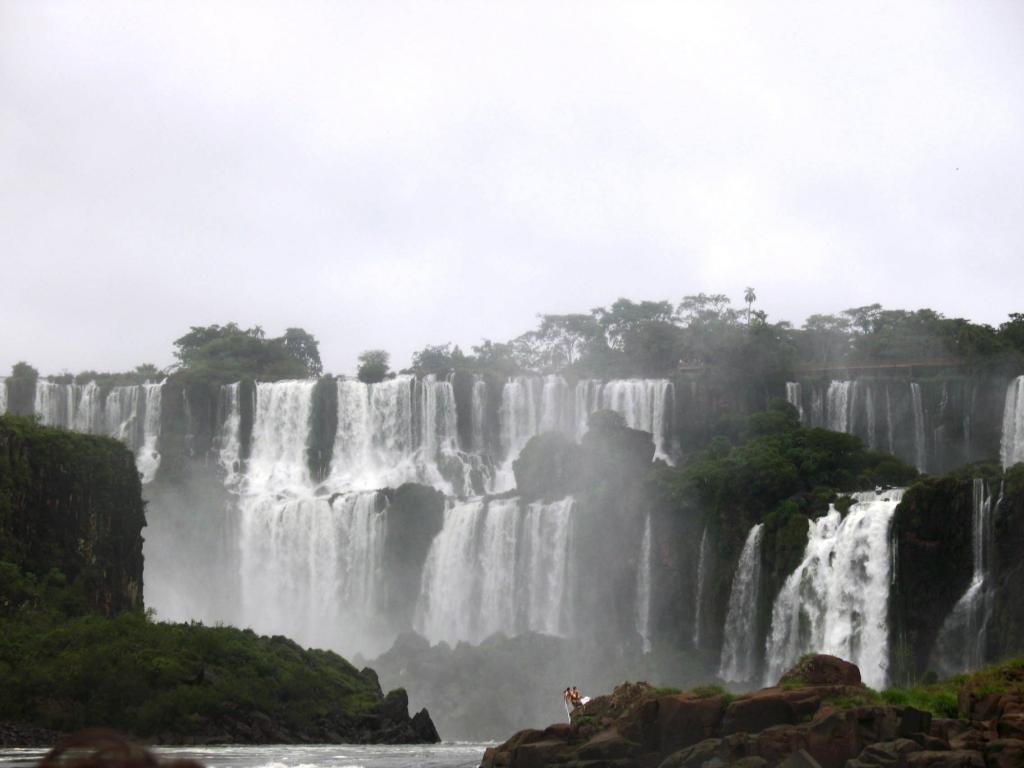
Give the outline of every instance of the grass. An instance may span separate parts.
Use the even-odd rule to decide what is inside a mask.
[[[1024,658],[1012,659],[965,674],[956,675],[930,683],[886,689],[879,694],[883,702],[894,705],[914,707],[944,718],[955,718],[959,715],[958,696],[961,688],[967,685],[975,694],[982,695],[1010,693],[1024,694]]]

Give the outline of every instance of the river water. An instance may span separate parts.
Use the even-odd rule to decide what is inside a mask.
[[[163,758],[192,758],[208,768],[476,768],[480,765],[485,748],[491,744],[457,742],[434,745],[347,745],[307,746],[285,745],[190,747],[162,747],[154,750]],[[0,749],[0,768],[24,768],[35,765],[47,750],[41,749]]]

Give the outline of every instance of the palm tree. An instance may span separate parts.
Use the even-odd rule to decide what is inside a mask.
[[[750,322],[752,304],[756,301],[756,294],[754,288],[750,287],[745,287],[744,300],[748,304],[747,315],[747,323],[749,326]]]

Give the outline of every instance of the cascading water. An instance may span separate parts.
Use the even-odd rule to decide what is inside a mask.
[[[761,544],[763,537],[763,524],[755,524],[749,532],[739,559],[732,583],[723,635],[723,645],[718,676],[728,682],[737,683],[752,681],[757,674],[758,666],[757,619],[761,588],[762,559],[761,554]]]
[[[972,515],[972,535],[973,573],[970,585],[941,626],[932,655],[932,666],[941,675],[950,675],[976,668],[985,663],[987,631],[992,605],[992,593],[988,586],[989,562],[993,546],[992,513],[994,500],[982,478],[975,478],[973,482]]]
[[[97,434],[101,432],[104,421],[103,409],[104,405],[100,388],[96,382],[88,382],[81,390],[77,399],[77,404],[69,423],[74,430],[91,434]]]
[[[415,629],[433,642],[478,642],[499,631],[509,635],[528,630],[564,635],[569,625],[570,585],[574,572],[572,536],[572,497],[551,504],[533,503],[521,514],[518,498],[494,500],[475,499],[454,504],[446,510],[443,528],[431,545],[424,568],[414,623]]]
[[[802,388],[800,382],[786,382],[785,386],[786,394],[786,401],[792,405],[797,409],[801,423],[804,423],[804,414],[802,400]]]
[[[8,409],[8,399],[6,377],[0,377],[0,415],[5,414]]]
[[[162,384],[125,385],[112,387],[104,398],[98,384],[94,381],[81,385],[38,380],[35,389],[34,410],[41,423],[89,434],[106,435],[119,440],[136,454],[137,464],[144,483],[151,482],[159,465],[158,443],[160,428],[161,400]]]
[[[922,473],[926,471],[927,459],[927,449],[924,410],[920,384],[916,382],[910,383],[913,414],[914,430],[915,462],[916,468]]]
[[[287,630],[289,636],[308,646],[338,648],[365,653],[382,650],[386,643],[383,628],[379,626],[385,516],[376,510],[376,492],[368,492],[338,498],[333,504],[324,499],[292,499],[282,503],[273,498],[262,496],[242,503],[241,547],[242,557],[242,621],[257,631],[274,635]]]
[[[144,484],[152,482],[159,467],[161,458],[158,448],[161,428],[163,383],[147,383],[142,385],[143,397],[144,417],[142,427],[142,440],[136,456],[136,462]]]
[[[242,478],[241,451],[239,433],[241,421],[240,402],[240,383],[221,385],[218,404],[221,426],[216,440],[217,460],[225,475],[225,485],[230,489],[236,489]]]
[[[666,379],[630,379],[609,381],[602,387],[602,407],[622,414],[628,427],[653,433],[655,448],[655,457],[671,462],[668,450],[666,431],[666,413],[670,407],[670,399],[672,395],[672,384]]]
[[[887,683],[889,638],[888,607],[892,564],[889,533],[894,512],[902,496],[902,490],[895,489],[878,493],[858,493],[845,518],[833,506],[826,515],[810,523],[803,561],[787,579],[775,600],[766,647],[766,684],[771,685],[803,654],[813,652],[833,654],[857,664],[866,684],[879,689]]]
[[[141,388],[137,386],[119,386],[111,388],[104,403],[105,433],[116,438],[129,447],[133,452],[137,450],[140,443],[139,436],[141,429],[141,424],[139,418]]]
[[[1008,385],[1005,401],[1001,441],[1001,455],[1003,468],[1008,468],[1019,462],[1024,462],[1024,376],[1019,376]]]
[[[574,399],[574,410],[576,421],[576,439],[579,440],[587,432],[587,423],[589,415],[601,407],[602,381],[593,379],[585,379],[577,382]]]
[[[645,521],[638,564],[636,598],[636,628],[642,642],[642,649],[645,654],[651,652],[651,611],[652,589],[652,536],[651,515],[647,514]]]
[[[288,634],[305,644],[366,653],[383,650],[386,640],[379,609],[386,516],[377,510],[377,492],[314,496],[306,456],[314,381],[286,381],[257,384],[252,445],[239,495],[242,603],[240,620],[260,632]],[[225,390],[228,420],[222,432],[221,463],[234,467],[238,459],[232,421],[236,420],[238,389]],[[395,410],[382,407],[378,413],[385,423]],[[379,397],[374,404],[395,403],[395,398]],[[339,418],[339,434],[344,428]]]
[[[452,383],[429,376],[417,382],[410,376],[402,376],[373,384],[344,379],[337,382],[338,402],[338,419],[329,486],[337,490],[366,490],[390,486],[395,487],[405,482],[422,482],[452,493],[454,487],[441,475],[437,461],[443,457],[451,463],[462,462],[459,483],[463,492],[468,483],[468,466],[457,449],[456,407]]]
[[[852,381],[832,381],[828,388],[826,396],[827,407],[825,425],[829,430],[839,432],[847,432],[849,424],[849,397]]]
[[[711,560],[709,553],[708,532],[707,524],[705,525],[701,537],[697,569],[696,588],[694,600],[694,613],[693,642],[695,648],[699,649],[702,643],[703,633],[703,609],[705,586],[707,582],[707,573]]]
[[[481,375],[475,375],[471,395],[471,437],[472,435],[470,450],[478,454],[484,453],[486,449],[485,427],[487,395],[487,383]]]
[[[576,578],[573,535],[573,497],[550,503],[534,502],[527,506],[521,530],[521,542],[517,556],[517,580],[527,605],[517,608],[517,619],[521,628],[553,635],[566,636],[572,624],[571,586]]]

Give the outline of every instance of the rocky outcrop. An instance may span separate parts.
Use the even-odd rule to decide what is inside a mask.
[[[879,696],[862,685],[857,667],[834,657],[820,655],[804,659],[775,686],[734,698],[723,690],[709,687],[685,693],[663,694],[644,683],[625,684],[573,711],[570,724],[560,723],[543,730],[524,730],[499,746],[487,750],[480,768],[542,768],[552,766],[671,768],[718,768],[725,765],[753,768],[891,768],[975,766],[1024,766],[1024,688],[1011,684],[1001,694],[990,694],[990,686],[966,684],[960,694],[960,720],[943,720],[917,708],[880,703]]]

